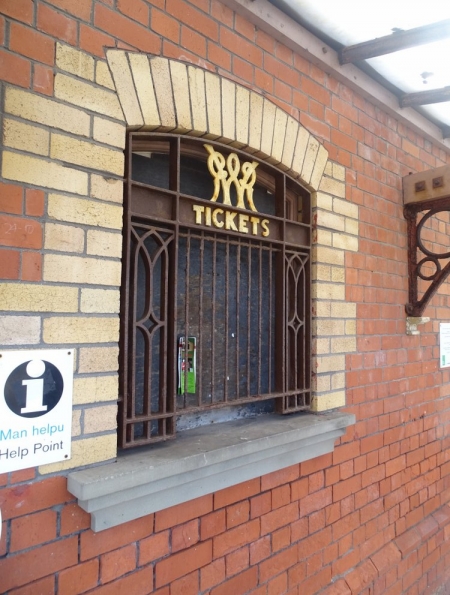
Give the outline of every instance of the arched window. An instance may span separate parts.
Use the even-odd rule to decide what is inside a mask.
[[[285,413],[309,409],[311,390],[311,316],[310,277],[311,209],[309,193],[296,181],[258,157],[209,140],[166,134],[129,133],[127,153],[122,310],[121,315],[121,383],[119,407],[119,445],[124,448],[166,440],[207,412],[239,407],[253,413],[274,410]]]

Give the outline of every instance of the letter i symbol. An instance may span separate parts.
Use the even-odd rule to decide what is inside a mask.
[[[33,360],[28,363],[26,370],[28,375],[34,379],[30,380],[23,380],[21,384],[26,386],[26,406],[21,409],[21,413],[33,413],[47,410],[47,405],[43,405],[44,389],[44,382],[43,378],[38,378],[43,375],[45,371],[45,363],[41,360]]]

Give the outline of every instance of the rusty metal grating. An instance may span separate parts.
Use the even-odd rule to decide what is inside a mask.
[[[119,445],[125,448],[174,438],[177,416],[231,405],[273,400],[277,411],[287,413],[310,408],[310,196],[297,184],[266,164],[261,175],[267,188],[256,190],[257,217],[237,231],[208,225],[208,218],[193,220],[193,205],[216,205],[220,213],[222,205],[204,200],[210,195],[210,177],[202,173],[206,166],[201,140],[182,141],[179,137],[167,135],[145,135],[133,133],[129,142],[125,221],[123,292],[121,319],[121,397],[119,403]],[[182,384],[177,363],[177,348],[182,337],[187,342],[190,337],[196,338],[196,390],[189,390],[186,376]],[[244,210],[227,205],[231,220],[248,221],[249,216],[240,214]],[[265,237],[261,232],[261,216],[273,232]],[[140,153],[139,160],[133,160],[133,151],[137,147]],[[226,154],[229,148],[210,143]],[[183,194],[180,189],[189,189],[189,194]]]

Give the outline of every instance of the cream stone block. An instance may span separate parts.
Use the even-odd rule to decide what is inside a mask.
[[[243,145],[248,145],[249,141],[249,125],[250,103],[250,92],[245,88],[237,84],[236,91],[236,140]]]
[[[44,475],[63,471],[81,466],[107,461],[116,457],[117,451],[117,437],[115,432],[111,434],[89,438],[74,440],[71,447],[71,458],[62,462],[55,463],[39,467],[39,472]]]
[[[2,162],[2,176],[7,179],[27,183],[33,185],[64,191],[69,191],[76,194],[87,194],[87,187],[88,177],[86,173],[45,160],[27,156],[26,155],[4,151]]]
[[[271,155],[276,162],[281,162],[282,158],[284,145],[286,134],[287,118],[287,114],[277,107],[275,117],[273,142],[272,146]]]
[[[351,302],[338,303],[334,302],[331,305],[331,317],[336,318],[356,318],[356,304]]]
[[[119,313],[120,307],[120,290],[107,290],[83,288],[81,291],[81,312],[94,313]]]
[[[345,389],[345,374],[344,372],[342,373],[336,373],[331,376],[331,389],[334,390]]]
[[[2,315],[0,318],[0,346],[11,346],[34,345],[40,343],[41,325],[41,318],[37,316],[12,316]]]
[[[94,255],[118,258],[122,257],[122,235],[119,233],[115,233],[92,230],[87,231],[87,254]]]
[[[118,361],[119,351],[118,347],[88,347],[79,349],[79,354],[78,373],[110,372],[118,371]]]
[[[206,103],[208,117],[209,131],[208,138],[217,138],[222,136],[222,122],[221,115],[222,111],[221,98],[221,87],[220,78],[216,75],[206,71],[205,74]]]
[[[289,116],[287,120],[285,140],[281,162],[287,169],[291,169],[292,165],[295,148],[296,143],[298,134],[299,127],[299,123],[293,118]]]
[[[320,183],[319,189],[323,192],[330,194],[337,197],[345,198],[345,183],[333,179],[325,176],[323,176]]]
[[[85,316],[79,317],[64,317],[57,316],[44,319],[43,324],[43,334],[44,342],[50,344],[67,344],[71,345],[79,343],[83,344],[90,343],[103,343],[118,342],[119,336],[119,320],[117,316],[111,317],[89,317]]]
[[[187,67],[184,63],[174,61],[170,61],[170,66],[171,78],[174,95],[177,127],[180,131],[184,130],[189,131],[193,129],[193,124],[191,114],[191,103],[189,89],[189,83]]]
[[[315,390],[319,392],[323,392],[330,391],[331,389],[330,375],[317,375],[315,378],[315,387],[314,385]]]
[[[130,52],[128,55],[133,76],[135,86],[145,125],[150,129],[160,126],[161,122],[158,109],[148,57],[146,55]]]
[[[123,122],[124,118],[120,104],[116,94],[106,89],[95,86],[91,84],[57,72],[55,77],[54,86],[55,96],[63,101],[110,117],[119,120]]]
[[[62,195],[50,194],[48,198],[48,213],[50,218],[68,222],[121,230],[123,213],[122,207],[113,205],[109,205],[95,201]]]
[[[56,66],[60,69],[85,79],[92,81],[94,80],[94,59],[89,55],[70,46],[56,42]]]
[[[320,318],[314,320],[314,335],[321,337],[341,336],[345,335],[345,322],[347,321],[332,319]]]
[[[319,300],[315,302],[314,307],[314,312],[317,318],[329,318],[331,309],[330,302],[326,301]]]
[[[348,202],[348,201],[337,198],[333,198],[333,211],[338,214],[358,220],[359,216],[359,209],[358,205],[353,204]]]
[[[115,49],[106,52],[108,64],[110,68],[117,92],[120,103],[122,107],[127,125],[131,127],[139,127],[143,126],[144,122],[139,103],[131,71],[126,52]]]
[[[309,184],[311,179],[312,174],[315,164],[318,153],[319,152],[320,144],[317,139],[310,135],[303,164],[301,173],[301,177],[303,181]]]
[[[345,299],[345,285],[343,284],[329,283],[315,282],[312,287],[312,294],[313,298],[323,299],[330,300],[341,300]]]
[[[73,400],[75,405],[111,401],[116,401],[118,397],[118,375],[106,375],[104,376],[96,376],[80,378],[74,378]]]
[[[115,88],[107,62],[102,60],[103,61],[97,61],[95,79],[97,84],[112,90],[115,90]]]
[[[50,153],[52,158],[59,160],[64,161],[88,168],[95,169],[118,175],[123,175],[124,169],[124,156],[123,151],[114,150],[91,143],[66,136],[58,134],[51,134],[51,148]]]
[[[317,243],[318,244],[324,246],[332,246],[333,244],[332,232],[319,228],[315,230],[315,239]]]
[[[228,140],[232,140],[235,138],[236,106],[236,85],[227,79],[223,78],[222,81],[222,95],[221,99],[222,111],[222,122],[223,136]]]
[[[330,339],[328,338],[319,338],[315,339],[315,354],[320,355],[326,354],[330,354]]]
[[[340,337],[331,339],[331,349],[332,353],[350,353],[356,351],[356,337]]]
[[[359,243],[357,237],[341,233],[333,233],[333,246],[345,250],[354,251],[354,252],[358,251]]]
[[[341,371],[345,370],[345,355],[334,355],[330,356],[317,356],[317,374],[332,372]]]
[[[81,410],[73,410],[72,415],[72,437],[76,437],[81,435]]]
[[[345,406],[345,391],[338,391],[338,392],[315,396],[312,402],[312,410],[317,412],[330,410],[336,408]]]
[[[310,136],[309,132],[303,127],[300,125],[299,129],[293,158],[292,169],[298,177],[300,176],[302,171],[306,153],[309,142]]]
[[[7,311],[51,312],[78,312],[78,289],[68,287],[40,285],[36,283],[31,284],[20,282],[22,283],[2,283],[0,290],[1,309]]]
[[[326,247],[320,246],[314,246],[313,249],[313,261],[316,262],[326,263],[340,266],[344,266],[345,262],[345,255],[344,251],[335,249],[331,249]]]
[[[262,126],[261,149],[262,152],[271,157],[272,151],[276,111],[276,106],[268,100],[264,98],[263,113]]]
[[[345,334],[348,335],[356,335],[356,320],[346,320],[345,323]]]
[[[3,141],[5,146],[45,156],[49,155],[49,132],[41,128],[5,118],[3,132]]]
[[[115,403],[110,405],[106,405],[99,407],[89,408],[84,410],[84,434],[91,434],[103,432],[110,430],[115,430],[117,426],[117,404]]]
[[[45,281],[72,283],[78,284],[83,283],[89,284],[119,286],[121,281],[120,277],[121,273],[121,263],[119,262],[95,258],[85,258],[77,256],[70,256],[54,254],[46,254],[44,257],[44,270],[43,277]]]
[[[359,235],[359,223],[357,220],[346,218],[345,225],[345,232],[354,235]]]
[[[329,211],[333,211],[333,198],[329,195],[319,192],[313,194],[313,205],[320,209],[324,209]]]
[[[200,136],[207,132],[208,126],[207,121],[206,102],[205,79],[203,70],[192,66],[188,66],[189,93],[192,113],[193,127],[196,133]]]
[[[332,279],[333,283],[345,283],[345,269],[340,267],[332,267],[331,281]]]
[[[7,86],[5,94],[5,112],[19,117],[24,119],[83,136],[90,136],[90,116],[83,111],[46,98],[42,96]]]
[[[264,100],[262,96],[253,92],[250,95],[250,111],[249,134],[249,146],[257,151],[259,151],[261,147],[262,129],[262,121]]]
[[[91,174],[90,178],[91,182],[91,190],[90,195],[94,198],[101,200],[115,202],[121,204],[123,203],[123,180],[119,179],[95,174]]]
[[[345,219],[343,216],[337,215],[329,211],[321,210],[317,210],[317,225],[338,231],[345,231]]]
[[[332,175],[336,180],[345,181],[346,171],[345,172],[345,167],[336,163],[333,163],[333,171]]]
[[[175,106],[174,105],[171,80],[168,60],[164,58],[154,57],[149,60],[158,109],[160,116],[161,126],[169,130],[176,128]]]
[[[73,226],[54,224],[49,222],[45,224],[45,231],[44,248],[48,250],[54,250],[56,251],[82,253],[84,251],[85,233],[83,229]]]
[[[125,148],[126,132],[126,128],[124,124],[117,123],[100,117],[94,117],[93,135],[94,139],[105,144],[106,144],[123,149]]]
[[[325,167],[324,174],[325,175],[332,178],[334,177],[333,170],[333,162],[329,161],[328,161]]]
[[[328,159],[328,151],[321,145],[320,145],[311,176],[310,184],[316,191],[319,187]]]
[[[313,265],[312,270],[312,279],[314,280],[325,281],[331,281],[331,267],[328,265],[324,265],[321,264],[317,265]]]

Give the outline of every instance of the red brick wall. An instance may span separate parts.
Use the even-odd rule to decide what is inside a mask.
[[[355,413],[358,421],[332,454],[97,534],[88,530],[89,519],[65,489],[65,477],[38,478],[33,470],[0,476],[0,505],[4,521],[0,549],[0,591],[10,595],[95,594],[219,595],[408,594],[434,593],[448,568],[449,500],[449,373],[438,370],[437,322],[450,314],[445,287],[425,311],[433,320],[418,337],[406,337],[404,307],[407,300],[406,225],[402,214],[401,177],[408,173],[442,165],[449,161],[444,151],[397,121],[215,0],[46,0],[3,0],[0,6],[0,79],[51,97],[55,41],[61,40],[103,58],[104,46],[128,48],[190,61],[257,89],[294,116],[326,145],[331,159],[347,167],[347,199],[360,206],[360,252],[346,254],[347,300],[357,302],[358,353],[347,357],[348,410]],[[46,197],[42,191],[4,182],[0,187],[0,278],[36,281],[41,279],[42,226]]]

